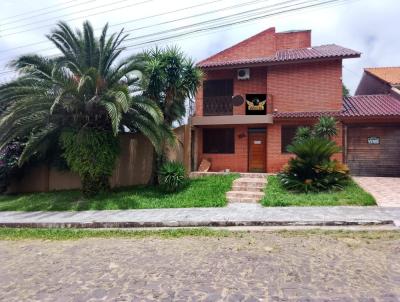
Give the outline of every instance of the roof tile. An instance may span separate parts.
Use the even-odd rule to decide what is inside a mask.
[[[211,58],[208,60],[202,61],[197,65],[202,68],[215,67],[234,66],[239,65],[264,64],[272,63],[293,61],[306,60],[318,59],[333,58],[342,58],[359,57],[361,53],[356,51],[333,44],[328,45],[317,46],[308,48],[292,49],[282,50],[277,51],[274,55],[265,57],[255,58],[242,59],[238,60],[228,60],[224,61],[218,60],[216,61]]]
[[[344,98],[343,103],[343,110],[340,116],[347,117],[365,117],[400,116],[400,100],[397,99],[390,95],[357,95],[359,96],[348,97]]]
[[[311,112],[278,112],[274,113],[274,118],[280,119],[287,118],[317,118],[322,116],[345,117],[343,118],[354,117],[400,117],[400,100],[397,99],[390,95],[358,95],[360,96],[346,97],[343,100],[343,107],[342,111],[325,111]]]
[[[380,79],[392,85],[400,85],[400,67],[379,67],[375,68],[365,68],[365,71],[370,73]]]

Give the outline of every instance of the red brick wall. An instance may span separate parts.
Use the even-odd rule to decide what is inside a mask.
[[[203,154],[203,146],[202,129],[199,129],[198,134],[198,151],[198,163],[199,165],[202,159],[207,159],[211,161],[211,171],[220,171],[226,169],[236,172],[248,172],[248,125],[242,125],[240,126],[222,126],[235,128],[235,154]],[[281,129],[283,125],[313,125],[317,120],[309,120],[307,121],[294,121],[276,122],[271,125],[257,125],[256,128],[266,127],[266,171],[270,173],[279,172],[293,155],[291,154],[281,152]],[[340,147],[343,143],[342,128],[342,124],[338,122],[338,136],[334,139]],[[343,156],[342,152],[335,155],[334,158],[341,161],[343,160]],[[239,138],[239,134],[245,134],[243,137]]]
[[[274,108],[280,112],[301,111],[299,112],[310,111],[323,111],[340,110],[342,105],[342,83],[341,79],[342,73],[342,65],[340,59],[335,61],[329,61],[310,63],[280,65],[269,67],[268,71],[267,80],[268,93],[272,95]]]
[[[267,129],[267,172],[274,173],[279,172],[288,161],[293,155],[291,154],[281,152],[281,129],[283,125],[302,125],[306,126],[315,124],[316,120],[311,121],[304,121],[276,122],[272,125],[269,125]],[[338,135],[335,139],[336,143],[341,147],[343,143],[343,127],[341,123],[338,123]],[[343,156],[342,151],[334,156],[334,158],[341,161],[343,160]]]
[[[288,32],[276,33],[274,28],[270,28],[265,30],[222,51],[206,59],[209,61],[217,61],[234,60],[264,57],[274,55],[277,51],[285,49],[302,48],[311,47],[311,31],[309,30],[295,32]]]
[[[211,171],[220,171],[225,169],[229,169],[236,172],[247,172],[248,168],[248,145],[247,126],[243,125],[244,126],[222,126],[225,128],[235,128],[235,154],[211,154],[203,153],[203,133],[201,128],[198,132],[198,162],[200,165],[201,159],[207,159],[211,161]],[[239,138],[239,134],[245,134],[244,137]]]
[[[266,30],[241,42],[218,53],[207,59],[211,59],[216,61],[231,60],[269,56],[274,54],[276,50],[275,45],[275,28],[270,28]]]
[[[234,95],[241,95],[245,98],[246,93],[267,93],[267,67],[263,67],[259,68],[251,68],[250,73],[250,80],[237,80],[237,70],[213,70],[205,72],[204,76],[204,80],[221,79],[233,79]],[[196,116],[203,116],[203,89],[204,88],[200,87],[196,96]],[[245,115],[245,103],[240,106],[233,106],[233,115]]]
[[[276,44],[276,49],[279,50],[287,49],[300,48],[304,48],[311,47],[311,30],[305,30],[307,31],[293,32],[281,33],[277,33],[275,34]]]
[[[220,79],[233,79],[236,74],[235,70],[213,70],[211,71],[204,71],[204,74],[203,81],[207,80]],[[196,110],[195,115],[198,116],[203,116],[203,89],[202,85],[198,88],[196,96]]]

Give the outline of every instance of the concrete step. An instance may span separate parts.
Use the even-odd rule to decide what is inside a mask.
[[[263,183],[237,183],[232,185],[232,191],[247,191],[260,192],[264,190],[265,184]]]
[[[233,197],[234,198],[249,198],[260,199],[264,196],[264,192],[260,192],[244,191],[230,191],[226,193],[227,198]]]
[[[242,177],[249,178],[265,178],[267,177],[267,173],[240,173],[241,178]]]
[[[265,178],[240,178],[235,180],[234,179],[233,185],[242,185],[250,187],[258,187],[262,185],[263,187],[267,183],[267,179]]]
[[[226,199],[229,201],[227,202],[232,203],[258,203],[259,201],[260,200],[252,198],[244,197],[240,198],[236,197],[231,197]]]

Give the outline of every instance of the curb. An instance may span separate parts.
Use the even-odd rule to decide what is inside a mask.
[[[176,227],[221,227],[244,226],[297,226],[301,227],[308,226],[367,226],[390,225],[400,227],[394,220],[361,220],[359,221],[196,221],[178,221],[156,222],[136,222],[132,221],[124,222],[54,222],[0,222],[0,227],[5,228],[74,228],[78,229],[83,228],[144,228]]]

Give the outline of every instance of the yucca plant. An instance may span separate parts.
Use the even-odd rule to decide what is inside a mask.
[[[158,174],[160,184],[163,189],[168,192],[175,192],[179,190],[184,187],[187,181],[184,167],[181,163],[177,162],[165,162],[161,167]]]
[[[156,103],[164,116],[163,127],[170,128],[175,124],[180,124],[183,120],[186,114],[186,102],[194,97],[202,79],[202,73],[200,69],[196,67],[195,62],[176,47],[159,48],[158,47],[145,51],[135,56],[136,60],[143,62],[143,81],[141,82],[144,95]],[[152,183],[157,183],[157,172],[167,159],[166,152],[168,146],[174,147],[175,141],[163,137],[160,152],[154,155]]]

